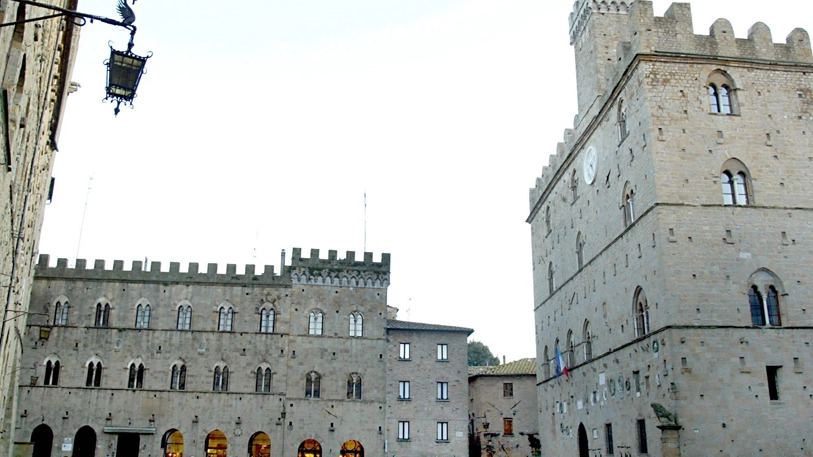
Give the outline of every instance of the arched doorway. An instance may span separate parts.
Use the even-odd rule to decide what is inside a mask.
[[[251,457],[270,457],[270,438],[263,432],[257,432],[250,438],[249,442],[248,455]]]
[[[89,426],[82,426],[77,432],[74,438],[72,457],[95,457],[96,443],[96,432]]]
[[[353,440],[349,440],[343,444],[340,453],[341,457],[364,457],[364,450],[362,445],[357,441]]]
[[[140,445],[140,435],[136,433],[122,433],[117,436],[116,457],[138,457],[138,453]]]
[[[321,457],[322,453],[320,444],[318,441],[311,439],[307,439],[301,443],[298,449],[298,457]]]
[[[579,457],[589,457],[588,440],[586,430],[583,424],[584,423],[580,423],[578,430],[578,439],[579,453]]]
[[[44,423],[35,428],[32,432],[30,440],[34,444],[32,457],[50,457],[53,444],[53,433],[50,427]]]
[[[206,451],[207,457],[227,457],[227,440],[225,434],[217,429],[209,433],[206,439]]]
[[[183,447],[184,445],[183,436],[180,431],[174,429],[170,429],[163,435],[162,439],[161,446],[164,451],[164,457],[183,457]]]

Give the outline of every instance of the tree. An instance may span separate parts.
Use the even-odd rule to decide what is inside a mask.
[[[468,344],[468,366],[492,366],[500,364],[499,358],[493,355],[488,346],[478,341],[470,341]]]

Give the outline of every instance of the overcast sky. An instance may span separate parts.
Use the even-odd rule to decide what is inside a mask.
[[[141,0],[136,3],[135,53],[153,52],[133,110],[126,108],[114,119],[111,105],[103,103],[108,40],[120,49],[126,47],[127,31],[99,23],[84,26],[73,80],[83,87],[69,97],[55,168],[56,191],[47,209],[40,251],[58,257],[114,260],[161,261],[166,271],[170,261],[207,263],[238,264],[274,265],[279,272],[280,250],[301,247],[305,256],[312,249],[358,252],[365,250],[365,192],[366,198],[366,248],[377,262],[384,251],[393,255],[389,304],[400,309],[399,319],[468,327],[499,356],[512,360],[535,356],[531,267],[528,192],[576,114],[575,72],[568,32],[569,0],[313,0],[279,1]],[[695,33],[705,34],[718,16],[731,20],[737,37],[744,38],[753,22],[763,21],[772,29],[774,42],[782,42],[794,27],[810,28],[813,3],[796,0],[755,1],[705,0],[692,4]],[[115,0],[80,0],[80,11],[115,18]],[[670,3],[654,1],[655,14],[662,16]]]

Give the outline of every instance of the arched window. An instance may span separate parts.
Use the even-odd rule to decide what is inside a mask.
[[[64,326],[68,324],[68,318],[69,304],[67,300],[63,302],[57,301],[55,307],[55,311],[53,325],[56,326]]]
[[[218,392],[227,392],[229,383],[229,367],[225,366],[216,366],[214,371],[213,382],[213,391]]]
[[[627,137],[629,132],[628,130],[627,121],[626,106],[623,100],[618,101],[617,116],[617,123],[618,131],[619,143],[623,141]]]
[[[177,327],[175,327],[179,330],[190,330],[191,326],[192,309],[191,305],[183,306],[183,305],[178,308]]]
[[[108,327],[109,325],[110,307],[109,303],[102,304],[100,301],[96,306],[96,313],[95,317],[94,326],[99,327]]]
[[[143,362],[138,364],[134,362],[129,365],[128,388],[140,389],[143,388],[144,368]]]
[[[624,221],[625,227],[631,225],[635,221],[636,217],[634,195],[634,191],[632,187],[628,181],[624,187],[624,191],[622,204],[624,211]]]
[[[362,445],[357,441],[353,440],[349,440],[343,444],[340,453],[340,457],[364,457],[364,449]]]
[[[757,326],[763,326],[767,325],[774,326],[780,326],[781,322],[779,308],[778,294],[774,286],[768,286],[767,292],[764,297],[757,286],[753,285],[749,291],[749,299],[752,321],[752,325]]]
[[[234,311],[232,307],[221,306],[219,310],[218,331],[222,331],[229,332],[233,330],[233,321]]]
[[[143,305],[138,303],[136,310],[136,315],[135,328],[149,328],[150,317],[151,313],[151,308],[149,304]]]
[[[46,363],[44,385],[49,386],[56,386],[58,385],[60,369],[60,362],[48,360]]]
[[[751,201],[751,181],[749,171],[742,162],[736,159],[729,159],[724,164],[721,173],[721,179],[723,199],[725,205],[748,205]]]
[[[270,368],[266,367],[258,367],[256,371],[255,388],[255,392],[262,393],[267,393],[271,392],[272,378],[272,372]]]
[[[172,366],[171,373],[171,381],[170,390],[185,390],[185,386],[187,370],[186,366],[181,362],[177,362]]]
[[[548,350],[548,346],[546,345],[543,352],[543,379],[547,379],[551,377],[550,360],[549,352]]]
[[[575,351],[573,339],[573,334],[572,330],[568,330],[567,335],[567,351],[565,359],[567,367],[573,367],[576,363]]]
[[[100,361],[96,361],[90,360],[87,365],[86,387],[101,387],[102,368],[103,369],[102,365]]]
[[[735,87],[732,80],[729,75],[722,71],[717,70],[711,73],[707,80],[707,88],[709,99],[709,107],[711,113],[720,114],[736,114],[738,110],[737,104]]]
[[[275,311],[276,310],[272,309],[265,308],[261,310],[261,316],[260,327],[259,331],[262,333],[274,333],[275,317]]]
[[[584,263],[583,255],[584,245],[584,240],[581,232],[578,232],[576,239],[576,243],[577,265],[580,271],[583,267]]]
[[[571,195],[571,200],[574,204],[578,197],[578,174],[576,170],[572,170],[570,185]]]
[[[269,436],[263,432],[257,432],[249,439],[249,453],[248,457],[270,457],[271,453],[270,451],[271,443]]]
[[[589,330],[589,321],[585,320],[583,327],[583,333],[582,337],[584,352],[584,360],[588,361],[592,359],[592,336]]]
[[[314,371],[310,371],[306,376],[305,397],[308,398],[320,398],[320,375]]]
[[[298,449],[297,457],[321,457],[322,455],[321,446],[319,442],[315,440],[311,439],[307,439],[301,443]]]
[[[308,335],[323,335],[323,321],[324,313],[318,310],[314,310],[309,313],[309,326]]]
[[[650,333],[648,307],[647,300],[643,291],[642,288],[638,287],[634,296],[634,313],[635,337],[639,337]]]
[[[359,373],[351,373],[348,378],[347,383],[347,399],[351,399],[362,400],[362,379]]]
[[[551,295],[553,294],[555,290],[554,271],[553,266],[551,261],[549,264],[548,276],[549,290],[549,294]]]
[[[547,207],[546,205],[545,216],[545,220],[546,234],[550,233],[552,231],[551,224],[551,210],[549,204]]]
[[[228,442],[224,433],[219,430],[215,430],[210,433],[207,436],[205,444],[206,450],[205,455],[208,457],[228,457]]]
[[[350,314],[349,319],[350,326],[349,331],[349,336],[354,337],[361,337],[363,328],[363,315],[359,312],[354,312]]]

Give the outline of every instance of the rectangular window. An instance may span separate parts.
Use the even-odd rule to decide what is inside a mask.
[[[648,452],[645,419],[638,419],[637,422],[638,447],[639,453],[642,454],[647,454]]]
[[[408,421],[398,421],[398,441],[405,441],[409,440],[410,433],[410,427]]]
[[[779,372],[780,366],[766,366],[768,385],[769,395],[769,399],[773,401],[777,401],[781,398],[779,397],[778,384]]]
[[[639,395],[641,391],[640,378],[640,371],[634,371],[633,374],[634,381],[635,387],[635,392]]]
[[[448,394],[448,382],[438,382],[437,385],[437,400],[447,400],[449,399]]]
[[[446,344],[438,344],[437,347],[437,360],[442,361],[447,361],[448,359],[448,345]]]
[[[410,381],[399,381],[399,400],[408,400],[411,398],[410,389]]]
[[[503,397],[513,397],[513,383],[503,383]]]
[[[513,436],[513,420],[510,418],[504,418],[503,421],[503,427],[504,429],[503,434],[509,436]]]
[[[400,343],[399,346],[399,359],[403,360],[407,360],[410,359],[410,343]]]
[[[448,441],[448,422],[437,422],[437,430],[436,441]]]
[[[609,424],[605,424],[605,437],[606,453],[609,455],[615,454],[614,453],[613,437],[612,424],[607,423]]]

